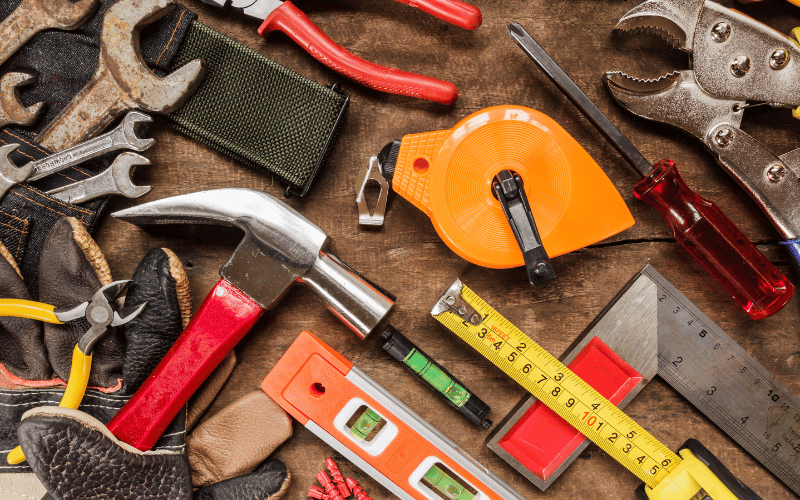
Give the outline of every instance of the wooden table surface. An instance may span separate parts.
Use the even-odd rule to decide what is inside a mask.
[[[609,33],[617,20],[638,2],[618,0],[475,0],[483,12],[483,25],[475,32],[464,31],[400,3],[386,0],[297,1],[299,7],[338,43],[375,62],[456,82],[462,95],[453,107],[368,90],[329,71],[281,33],[264,40],[255,32],[259,24],[242,15],[222,13],[196,0],[184,0],[206,24],[323,85],[342,80],[353,102],[328,164],[307,199],[288,202],[333,237],[333,251],[344,261],[398,296],[390,322],[435,357],[492,407],[491,416],[496,423],[526,394],[523,389],[440,325],[428,313],[441,292],[458,276],[504,315],[558,357],[623,285],[647,264],[651,264],[790,389],[800,394],[799,304],[796,296],[776,315],[758,322],[751,320],[671,237],[666,225],[653,208],[632,198],[635,173],[505,34],[508,21],[520,21],[588,95],[652,162],[664,157],[675,159],[690,187],[716,202],[784,273],[795,279],[777,242],[778,236],[757,208],[719,167],[698,141],[674,129],[635,118],[614,103],[600,81],[604,71],[618,69],[643,77],[656,77],[668,70],[688,68],[688,55],[669,49],[661,40],[644,34],[626,39]],[[516,103],[540,110],[560,123],[589,152],[616,185],[636,220],[635,226],[610,239],[553,260],[559,278],[541,287],[531,287],[522,268],[500,271],[477,267],[459,258],[443,244],[425,215],[393,193],[384,227],[376,231],[358,227],[354,192],[365,158],[378,152],[386,143],[405,134],[449,128],[465,116],[487,106]],[[487,433],[476,429],[383,353],[376,335],[362,342],[328,312],[309,290],[298,286],[258,323],[236,349],[239,363],[211,410],[215,411],[256,388],[302,329],[314,332],[526,497],[562,499],[633,499],[639,480],[592,444],[544,494],[484,446]],[[627,406],[627,413],[674,450],[690,437],[698,438],[763,499],[795,498],[793,493],[663,381],[656,378]],[[171,247],[187,266],[195,308],[218,278],[218,270],[239,242],[240,234],[217,226],[145,231],[108,217],[95,234],[117,280],[129,276],[148,249],[158,246]],[[209,188],[248,187],[281,196],[280,184],[168,129],[155,129],[157,144],[148,154],[154,166],[137,172],[137,182],[154,185],[142,202]],[[292,472],[293,483],[285,499],[302,499],[327,457],[339,455],[296,423],[294,436],[276,451]],[[745,112],[745,129],[781,154],[800,145],[800,127],[788,111],[762,107]],[[800,23],[800,9],[780,0],[768,0],[762,5],[740,7],[743,11],[785,33]],[[341,469],[359,480],[375,500],[393,496],[343,459]],[[135,204],[126,200],[113,200],[111,211]]]

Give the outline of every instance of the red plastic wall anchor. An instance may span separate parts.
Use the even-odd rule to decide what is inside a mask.
[[[323,64],[367,87],[383,92],[415,97],[449,105],[454,103],[459,94],[456,86],[452,83],[430,77],[381,66],[356,56],[337,44],[308,19],[308,17],[288,0],[286,0],[277,8],[272,11],[259,28],[258,33],[264,37],[273,31],[282,31],[302,47],[312,56]]]
[[[340,495],[333,483],[325,472],[321,471],[316,474],[315,476],[321,485],[322,485],[329,500],[344,500]]]
[[[452,24],[468,30],[473,30],[478,28],[482,22],[482,14],[479,8],[473,5],[457,0],[397,0],[403,3],[419,9],[433,16]]]
[[[311,485],[308,492],[308,497],[319,500],[323,500],[326,496],[324,490],[314,485]]]
[[[584,440],[583,435],[540,401],[536,401],[525,413],[506,435],[501,438],[498,443],[503,449],[542,480],[546,480],[561,464]],[[567,367],[610,401],[616,405],[642,380],[642,376],[602,341],[599,337],[594,337],[573,360]]]
[[[356,498],[356,500],[373,500],[353,478],[347,477],[345,481],[347,485],[351,490],[353,494]]]
[[[349,497],[351,493],[343,478],[341,473],[336,463],[331,457],[326,459],[326,466],[340,494],[344,498]]]
[[[263,314],[264,310],[239,289],[223,279],[219,281],[207,296],[189,323],[160,363],[137,391],[106,426],[116,437],[142,451],[151,449],[172,420],[204,381]]]

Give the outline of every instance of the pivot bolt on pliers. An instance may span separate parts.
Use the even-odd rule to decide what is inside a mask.
[[[87,320],[91,326],[80,338],[74,350],[68,384],[59,406],[77,409],[87,388],[92,362],[92,352],[94,347],[102,338],[110,327],[116,327],[127,323],[134,319],[144,310],[146,303],[136,306],[129,306],[118,309],[113,303],[125,293],[131,281],[123,279],[104,286],[95,293],[91,300],[69,309],[57,308],[51,305],[38,302],[14,299],[0,299],[0,316],[10,316],[26,318],[59,324],[83,318]],[[7,460],[9,464],[18,464],[25,460],[22,449],[18,446],[9,453]]]
[[[249,16],[263,21],[257,32],[264,37],[276,30],[284,32],[316,59],[331,69],[340,73],[367,87],[384,92],[415,97],[449,105],[455,102],[459,94],[455,84],[437,79],[381,66],[358,57],[337,44],[309,20],[307,16],[288,0],[201,0],[205,2],[223,8],[229,5]],[[413,6],[449,23],[470,30],[476,29],[482,23],[482,13],[477,7],[458,0],[397,0],[403,3]]]
[[[739,183],[762,210],[781,236],[790,254],[796,277],[800,279],[800,148],[779,156],[741,129],[743,113],[750,106],[762,104],[793,109],[794,116],[800,119],[800,46],[797,40],[800,29],[795,28],[792,39],[745,15],[709,0],[648,0],[628,12],[613,30],[617,32],[652,32],[664,38],[673,46],[692,55],[692,69],[674,72],[653,80],[641,80],[619,72],[606,73],[604,80],[614,99],[627,110],[638,116],[678,127],[700,139],[723,168]]]

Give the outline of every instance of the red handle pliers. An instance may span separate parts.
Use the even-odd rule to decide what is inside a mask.
[[[458,90],[454,84],[438,79],[381,66],[358,57],[337,44],[317,27],[312,21],[289,0],[203,0],[204,2],[222,7],[231,6],[254,18],[264,19],[258,31],[263,37],[276,30],[284,32],[316,59],[332,69],[370,88],[384,92],[410,96],[450,105],[458,98]],[[460,27],[471,30],[480,26],[482,19],[481,11],[477,7],[458,0],[397,0],[420,9],[438,18]]]

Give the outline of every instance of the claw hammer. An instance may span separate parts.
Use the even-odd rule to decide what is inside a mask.
[[[282,202],[263,192],[241,188],[229,188],[187,194],[147,203],[111,214],[117,218],[139,225],[184,223],[224,225],[241,229],[246,235],[220,272],[222,279],[215,285],[176,342],[146,381],[108,424],[108,429],[121,440],[143,451],[152,448],[170,422],[217,365],[251,328],[265,311],[279,301],[294,282],[304,283],[317,293],[336,316],[362,338],[375,329],[391,309],[394,299],[344,264],[327,250],[330,239],[319,227]]]

